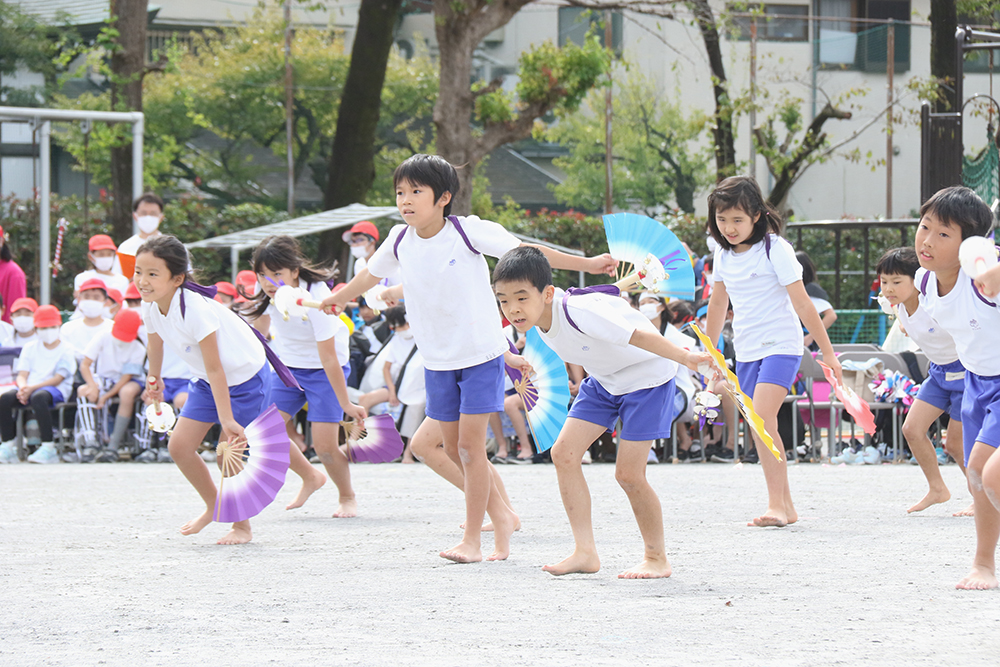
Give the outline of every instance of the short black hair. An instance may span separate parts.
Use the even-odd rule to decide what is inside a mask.
[[[443,212],[444,216],[450,215],[452,204],[460,189],[459,179],[455,167],[442,157],[436,155],[416,154],[402,162],[395,170],[393,176],[393,187],[397,188],[400,182],[405,180],[414,185],[424,186],[432,189],[436,203],[448,191],[451,195],[451,200],[444,208]]]
[[[493,283],[524,281],[531,283],[540,292],[545,290],[552,282],[552,272],[550,264],[544,254],[537,248],[529,246],[519,246],[505,253],[496,264],[493,274]]]
[[[913,247],[900,247],[887,251],[880,259],[875,268],[877,276],[886,275],[901,275],[914,278],[916,271],[920,266],[916,252]]]
[[[390,327],[395,327],[402,326],[407,324],[405,306],[403,305],[398,305],[386,309],[381,312]]]
[[[802,281],[804,285],[816,282],[817,272],[815,265],[806,251],[797,251],[795,255],[803,270]]]
[[[928,213],[932,213],[943,223],[960,227],[963,240],[972,236],[985,236],[992,229],[994,220],[992,212],[985,202],[972,190],[963,186],[952,186],[938,191],[921,206],[919,213],[921,219]]]
[[[134,200],[133,205],[133,212],[136,211],[141,203],[149,203],[157,205],[160,208],[161,214],[164,210],[165,206],[163,200],[159,196],[152,192],[146,192]]]
[[[723,180],[707,199],[709,207],[707,224],[709,233],[724,250],[731,250],[733,247],[718,228],[717,213],[734,208],[740,209],[752,217],[756,217],[751,235],[742,243],[752,245],[761,242],[768,233],[780,234],[782,229],[782,220],[777,211],[768,203],[755,179],[751,176],[733,176]]]

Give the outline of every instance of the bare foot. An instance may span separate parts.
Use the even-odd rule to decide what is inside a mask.
[[[935,504],[942,503],[950,499],[951,495],[947,488],[943,488],[938,490],[932,489],[926,494],[922,500],[908,509],[907,512],[910,513],[921,511]]]
[[[494,527],[492,522],[487,522],[482,526],[481,531],[484,532],[494,532]],[[521,530],[521,522],[518,516],[515,514],[514,531],[516,532]],[[460,527],[463,531],[466,524],[462,523]]]
[[[515,529],[515,520],[518,518],[513,513],[509,513],[508,515],[499,520],[494,528],[495,547],[493,553],[486,559],[490,561],[503,560],[507,559],[510,553],[510,539]]]
[[[994,589],[998,587],[998,581],[993,571],[984,567],[974,565],[966,577],[956,584],[956,589],[971,590],[983,590]]]
[[[966,509],[953,513],[953,516],[958,517],[974,517],[974,503],[969,505]]]
[[[286,510],[294,509],[303,506],[311,494],[323,486],[327,480],[326,476],[318,470],[313,470],[315,474],[310,475],[309,479],[304,480],[300,490],[293,502],[286,506]]]
[[[206,526],[212,522],[214,513],[213,510],[206,510],[202,515],[184,524],[180,529],[181,534],[186,535],[190,535],[198,533]]]
[[[671,566],[667,560],[659,561],[644,559],[641,563],[634,567],[624,571],[617,576],[621,579],[642,579],[665,578],[670,576],[672,572]]]
[[[765,527],[784,527],[789,524],[788,515],[783,511],[773,510],[769,508],[764,514],[747,523],[748,526]]]
[[[482,554],[480,548],[462,542],[455,547],[445,551],[440,552],[440,557],[459,563],[469,563],[482,561]]]
[[[233,524],[231,531],[218,540],[216,544],[223,545],[244,544],[250,542],[252,537],[249,521],[242,521]]]
[[[599,571],[600,567],[600,563],[599,558],[596,553],[588,554],[583,554],[575,552],[562,561],[554,565],[545,565],[542,569],[544,571],[557,576],[573,573],[595,573]]]
[[[332,514],[333,518],[352,518],[357,516],[357,502],[355,498],[351,498],[349,499],[340,499],[338,510]]]

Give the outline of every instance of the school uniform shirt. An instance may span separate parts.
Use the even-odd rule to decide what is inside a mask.
[[[398,271],[394,274],[380,279],[378,284],[385,287],[389,287],[400,284],[399,272]],[[353,275],[355,276],[368,266],[368,261],[364,258],[357,258],[354,264]]]
[[[74,292],[78,292],[82,284],[88,280],[95,278],[102,281],[108,289],[117,289],[123,296],[131,280],[121,275],[120,268],[116,274],[114,267],[112,275],[101,274],[94,269],[87,270],[77,274],[74,280]]]
[[[996,305],[996,297],[980,297],[974,290],[971,278],[961,269],[954,287],[947,295],[939,296],[937,281],[934,274],[930,274],[925,290],[919,297],[921,307],[926,309],[928,315],[942,325],[953,338],[959,359],[967,370],[977,375],[989,377],[1000,375],[1000,356],[996,353],[995,344],[1000,326],[1000,312]],[[925,269],[918,269],[914,283],[919,286],[923,284]]]
[[[490,274],[484,255],[498,257],[520,245],[520,241],[499,224],[469,216],[458,219],[470,243],[482,255],[473,254],[453,224],[446,220],[444,227],[431,238],[423,239],[405,224],[395,226],[369,261],[367,268],[376,277],[392,276],[398,271],[404,286],[408,320],[427,369],[439,371],[456,370],[482,364],[502,355],[508,348],[491,284]],[[398,260],[392,249],[404,229],[405,233],[397,248]]]
[[[394,333],[393,337],[389,340],[386,361],[390,363],[390,375],[395,381],[398,377],[401,369],[415,346],[415,342],[412,331]]]
[[[157,334],[188,366],[194,376],[207,382],[208,378],[199,343],[212,333],[216,333],[219,355],[229,386],[235,386],[246,382],[259,372],[266,362],[263,346],[250,327],[226,306],[188,290],[181,289],[176,290],[166,314],[162,313],[156,303],[142,302],[142,318],[148,332]],[[180,309],[181,290],[185,291],[186,315],[182,316]]]
[[[900,304],[896,309],[900,325],[911,340],[915,342],[924,353],[929,361],[941,366],[949,364],[959,359],[959,355],[953,337],[935,319],[931,317],[926,309],[921,307],[918,299],[918,306],[913,315],[908,314],[904,305]]]
[[[672,343],[683,349],[691,350],[696,347],[695,341],[690,337],[682,333],[672,324],[668,323],[662,335]],[[691,371],[685,366],[679,364],[675,378],[675,385],[678,390],[683,391],[691,399],[695,392],[695,386]]]
[[[802,328],[787,291],[787,286],[802,279],[802,268],[795,256],[793,247],[784,238],[771,234],[769,258],[763,240],[742,253],[716,248],[713,277],[715,282],[723,282],[733,307],[734,344],[737,362],[748,362],[779,354],[801,356],[803,347]]]
[[[660,335],[658,331],[647,318],[619,297],[597,293],[573,295],[568,298],[569,317],[578,328],[569,323],[563,303],[563,291],[557,288],[552,306],[552,324],[547,332],[537,330],[550,348],[565,362],[580,365],[610,394],[618,396],[632,392],[662,385],[674,378],[679,369],[676,362],[629,344],[630,339],[637,329]]]
[[[94,338],[86,348],[85,357],[93,362],[92,373],[98,378],[108,380],[113,383],[118,381],[122,375],[128,374],[141,381],[144,374],[143,367],[146,354],[146,349],[138,339],[128,342],[118,340],[108,331]]]
[[[349,341],[349,330],[341,318],[328,316],[320,310],[312,308],[307,309],[307,319],[291,316],[286,322],[279,311],[272,303],[265,312],[270,318],[270,332],[272,336],[272,347],[284,364],[291,368],[314,369],[323,368],[316,342],[326,341],[333,338],[336,349],[338,365],[342,367],[348,363],[350,358]],[[321,301],[331,293],[329,287],[322,281],[307,286],[311,300]]]
[[[62,394],[65,400],[69,400],[72,388],[73,378],[77,367],[73,350],[69,345],[62,341],[53,349],[47,349],[42,342],[38,340],[26,345],[15,363],[15,374],[24,371],[28,372],[27,385],[33,385],[50,379],[59,374],[63,379],[56,387]]]
[[[102,318],[100,324],[93,326],[87,325],[83,319],[70,320],[60,327],[60,339],[73,349],[78,366],[81,363],[91,342],[105,333],[109,333],[113,327],[113,321]]]
[[[190,379],[194,376],[190,366],[169,346],[165,344],[163,346],[163,356],[161,366],[161,374],[163,378],[178,379]]]

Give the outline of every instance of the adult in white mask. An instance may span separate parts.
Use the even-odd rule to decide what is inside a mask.
[[[104,285],[106,289],[116,289],[123,293],[127,288],[131,278],[121,275],[120,267],[116,272],[116,253],[117,249],[113,241],[109,236],[101,234],[90,237],[88,244],[88,258],[92,268],[78,274],[74,280],[74,290],[73,295],[78,307],[72,318],[77,319],[82,315],[79,311],[79,298],[82,285],[94,279],[100,280]]]
[[[164,202],[159,196],[151,192],[147,192],[136,199],[133,204],[133,217],[138,228],[138,233],[122,242],[118,248],[118,254],[134,257],[140,246],[148,239],[160,235],[160,226],[164,217]],[[116,259],[116,265],[121,273],[121,266]],[[125,276],[131,281],[131,275]],[[122,294],[126,290],[122,289]]]

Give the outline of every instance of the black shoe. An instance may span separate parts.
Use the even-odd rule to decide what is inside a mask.
[[[715,453],[711,455],[710,459],[712,462],[723,463],[733,463],[735,459],[733,450],[723,447],[718,447]]]
[[[742,458],[742,462],[750,464],[755,464],[759,463],[759,458],[757,453],[755,449],[754,449],[747,452]]]

